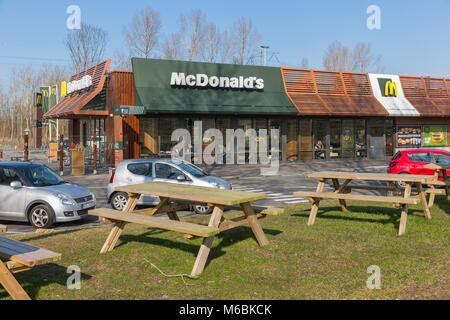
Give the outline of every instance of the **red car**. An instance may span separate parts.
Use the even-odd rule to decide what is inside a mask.
[[[423,168],[423,166],[431,163],[432,162],[439,164],[443,164],[450,165],[450,153],[442,150],[429,149],[415,149],[413,150],[406,150],[397,152],[392,159],[389,166],[388,172],[392,174],[403,174],[428,175],[433,175],[435,174],[434,170],[430,169]],[[447,175],[450,175],[450,170],[447,170]],[[438,180],[442,180],[441,176]]]

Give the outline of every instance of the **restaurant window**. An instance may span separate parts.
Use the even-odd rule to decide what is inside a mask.
[[[141,118],[139,122],[140,127],[139,132],[140,153],[143,158],[153,156],[158,154],[158,118]]]
[[[238,119],[237,129],[241,129],[244,131],[244,135],[245,134],[247,130],[252,128],[252,120],[250,119]],[[249,155],[249,138],[246,134],[245,139],[245,161],[248,161]],[[237,157],[237,145],[235,145],[235,151]]]
[[[367,157],[367,153],[366,132],[366,121],[364,120],[358,119],[356,120],[355,121],[355,141],[356,157],[359,158],[365,158]]]
[[[225,119],[220,118],[216,119],[216,128],[221,131],[225,143],[226,140],[226,130],[229,129],[233,129],[231,126],[231,119]]]
[[[288,161],[294,161],[298,160],[298,120],[296,119],[290,119],[288,120],[287,121],[287,135],[286,156]]]
[[[327,129],[329,122],[326,120],[314,120],[313,122],[313,126],[314,148],[314,158],[317,159],[326,159],[326,155],[327,135]]]
[[[302,160],[312,160],[313,158],[313,148],[312,125],[312,120],[308,119],[301,119],[300,122],[300,149],[301,147],[300,158]]]
[[[171,139],[172,132],[178,128],[178,118],[160,118],[159,121],[159,139],[160,151],[159,149],[160,156],[166,156],[170,157],[172,148],[178,142],[172,142]]]
[[[342,123],[342,157],[345,158],[354,158],[355,156],[355,133],[354,120],[350,119],[352,120],[343,120]]]
[[[330,120],[330,147],[329,151],[330,151],[329,155],[330,159],[336,159],[341,157],[341,121],[339,120]]]
[[[278,152],[278,159],[281,160],[281,138],[282,134],[281,125],[282,120],[274,120],[270,119],[269,122],[269,145],[270,155],[273,156],[273,151],[274,153],[277,148]],[[278,146],[274,145],[272,145],[272,132],[273,128],[278,130]]]
[[[394,133],[393,135],[394,129],[394,124],[392,119],[386,119],[385,122],[385,129],[386,149],[386,156],[391,157],[393,156],[394,148]]]

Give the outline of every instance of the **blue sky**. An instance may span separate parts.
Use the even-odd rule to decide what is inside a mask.
[[[382,55],[382,64],[386,73],[409,75],[426,75],[444,77],[450,77],[450,0],[411,1],[355,0],[326,1],[280,0],[275,1],[233,0],[150,1],[132,0],[122,1],[92,0],[88,1],[66,0],[43,0],[39,1],[25,0],[0,0],[0,83],[6,84],[10,68],[24,64],[31,64],[37,67],[45,62],[68,63],[68,56],[62,42],[66,33],[67,7],[73,4],[80,6],[82,21],[100,26],[108,32],[109,40],[106,56],[113,58],[114,49],[125,46],[122,34],[123,25],[128,24],[137,9],[150,5],[161,14],[163,25],[163,32],[167,34],[178,30],[177,19],[180,13],[185,13],[192,9],[200,8],[207,16],[208,20],[215,23],[223,30],[231,26],[234,21],[241,16],[251,18],[262,36],[264,45],[269,45],[277,54],[278,59],[283,66],[299,65],[303,57],[308,58],[310,68],[322,69],[322,57],[325,50],[330,43],[336,40],[351,48],[359,41],[370,42],[374,53]],[[369,5],[378,5],[381,9],[381,30],[367,30],[366,23],[368,16],[366,10]]]

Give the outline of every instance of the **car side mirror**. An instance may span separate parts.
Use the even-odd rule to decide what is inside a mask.
[[[176,179],[178,182],[182,182],[186,181],[186,177],[183,175],[178,175]]]
[[[22,183],[19,181],[13,181],[10,183],[10,187],[14,189],[19,189],[23,187]]]

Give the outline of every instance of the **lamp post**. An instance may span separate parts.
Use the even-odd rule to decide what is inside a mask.
[[[28,148],[29,136],[30,131],[27,127],[24,131],[24,162],[28,162],[29,156],[29,152]]]
[[[260,46],[263,52],[263,65],[266,66],[267,62],[267,49],[271,48],[268,46],[262,45]]]

